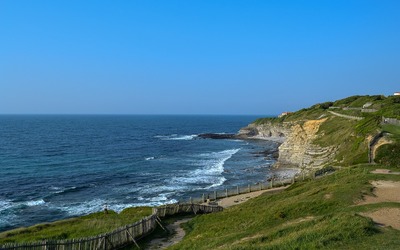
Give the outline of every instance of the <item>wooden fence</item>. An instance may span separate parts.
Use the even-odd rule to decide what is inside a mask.
[[[160,217],[184,213],[192,213],[196,214],[201,213],[208,213],[219,212],[223,210],[223,208],[218,206],[210,206],[195,204],[172,204],[154,208],[152,215],[144,218],[143,219],[132,224],[121,227],[111,232],[93,237],[79,239],[63,240],[48,240],[32,243],[10,243],[0,246],[0,249],[13,250],[11,249],[20,250],[101,250],[116,249],[133,243],[138,246],[136,241],[152,232],[160,222]]]
[[[282,179],[275,179],[268,182],[262,182],[255,184],[244,186],[240,186],[242,187],[237,186],[233,188],[222,190],[217,190],[210,193],[203,193],[201,197],[193,198],[189,199],[188,203],[199,204],[206,202],[207,200],[211,201],[215,201],[219,199],[238,195],[253,192],[274,188],[282,186],[288,185],[294,182],[296,178],[302,178],[298,175],[292,178]],[[303,178],[304,180],[304,175]]]
[[[390,118],[382,117],[382,123],[385,124],[390,124],[400,126],[400,120],[392,118]]]

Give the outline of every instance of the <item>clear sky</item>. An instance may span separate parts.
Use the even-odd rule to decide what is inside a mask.
[[[388,95],[400,90],[400,0],[394,0],[295,0],[291,1],[281,0],[197,0],[168,1],[138,0],[123,1],[53,0],[0,0],[0,114],[251,114],[264,115],[297,110],[320,102],[337,100],[351,95],[378,94]]]

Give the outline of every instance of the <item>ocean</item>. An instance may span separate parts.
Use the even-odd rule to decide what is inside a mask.
[[[252,141],[200,139],[196,136],[201,133],[236,133],[241,128],[255,120],[257,116],[209,116],[139,115],[1,115],[0,123],[0,231],[82,215],[102,210],[104,203],[108,204],[109,209],[120,211],[127,207],[136,206],[155,206],[189,199],[189,197],[197,197],[206,192],[261,182],[272,176],[271,167],[275,160],[259,152],[272,151],[279,145],[275,142],[256,140]]]

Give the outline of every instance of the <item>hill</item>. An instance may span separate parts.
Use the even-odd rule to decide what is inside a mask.
[[[354,96],[333,102],[322,103],[278,118],[267,118],[259,119],[240,131],[239,136],[246,138],[273,139],[283,142],[279,148],[278,166],[290,166],[299,167],[304,171],[314,171],[318,169],[336,169],[334,173],[317,179],[297,182],[280,194],[272,195],[263,195],[220,213],[196,217],[186,225],[187,237],[171,249],[398,249],[400,242],[400,223],[394,224],[400,216],[400,197],[398,193],[400,186],[400,151],[399,142],[400,128],[396,119],[400,118],[400,98],[380,96]],[[376,173],[372,171],[378,168],[391,169],[391,174],[387,174],[383,171]]]
[[[263,195],[253,199],[241,205],[227,209],[223,212],[209,215],[202,215],[195,218],[186,225],[187,237],[170,249],[398,249],[400,242],[400,227],[394,228],[390,225],[371,219],[368,215],[379,213],[396,218],[400,213],[400,197],[374,203],[364,202],[374,191],[372,183],[378,180],[389,183],[396,183],[394,192],[399,191],[400,175],[373,174],[369,172],[376,167],[361,165],[356,167],[346,169],[316,180],[295,183],[283,192],[275,195]]]
[[[244,138],[279,139],[283,142],[279,149],[278,166],[285,166],[298,167],[305,170],[316,169],[329,165],[348,166],[356,164],[375,162],[400,166],[400,159],[397,154],[392,154],[390,158],[383,156],[387,153],[379,153],[386,151],[396,151],[400,148],[398,144],[399,134],[400,116],[400,96],[385,97],[380,95],[374,96],[354,96],[332,102],[321,103],[283,116],[279,118],[260,118],[238,133]]]

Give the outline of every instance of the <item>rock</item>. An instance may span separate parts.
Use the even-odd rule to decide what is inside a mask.
[[[200,134],[199,133],[198,138],[207,139],[235,139],[236,137],[236,135],[234,134],[224,134],[210,133],[206,133],[204,134]]]

